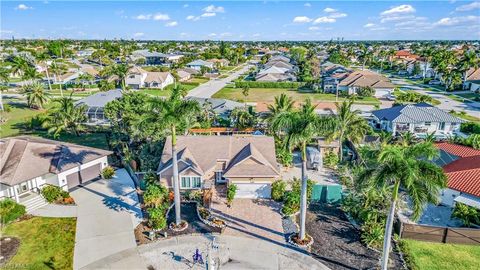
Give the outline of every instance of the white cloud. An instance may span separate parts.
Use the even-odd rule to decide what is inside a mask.
[[[311,4],[307,2],[307,3],[304,4],[305,7],[311,7],[312,5]]]
[[[141,37],[145,35],[143,32],[136,32],[136,34],[135,32],[133,36],[139,38],[137,37]]]
[[[479,16],[475,16],[471,15],[470,16],[460,17],[446,17],[441,19],[433,24],[435,26],[453,26],[460,25],[472,22],[477,23],[480,19],[480,17]]]
[[[204,12],[209,13],[221,13],[225,12],[225,11],[224,7],[218,6],[210,5],[206,7],[203,10]]]
[[[314,24],[328,23],[332,23],[336,22],[336,19],[334,18],[332,18],[324,16],[322,17],[320,17],[314,20],[313,23]]]
[[[186,8],[190,6],[188,4],[184,4],[183,7],[184,8]]]
[[[337,13],[333,13],[328,16],[328,17],[333,18],[340,18],[347,17],[347,14],[345,13],[339,13],[335,12]]]
[[[320,29],[321,28],[314,26],[312,26],[307,29],[311,31],[316,31]]]
[[[411,20],[415,18],[416,17],[412,15],[409,15],[405,16],[392,16],[386,17],[381,19],[381,23],[390,22],[400,21],[407,20]]]
[[[214,37],[218,35],[215,33],[211,33],[207,35],[210,37]]]
[[[463,5],[460,6],[455,9],[457,11],[470,11],[476,9],[480,9],[480,2],[476,1],[478,2],[473,2],[469,4]]]
[[[178,25],[178,22],[176,21],[172,21],[167,23],[164,25],[167,27],[173,27]]]
[[[293,23],[307,23],[312,21],[313,19],[310,18],[306,16],[298,16],[293,19]]]
[[[24,4],[20,4],[14,9],[19,10],[25,10],[32,9],[32,7],[30,7]]]
[[[141,20],[150,20],[152,16],[151,14],[141,14],[136,16],[135,15],[134,19]]]
[[[11,34],[15,32],[12,30],[0,30],[0,34]]]
[[[186,17],[186,20],[195,20],[196,17],[192,15],[190,15]]]
[[[367,28],[371,28],[377,25],[373,23],[368,23],[366,24],[362,27]]]
[[[207,13],[203,13],[203,14],[199,16],[202,17],[212,17],[216,16],[216,13],[212,12],[205,12]]]
[[[158,20],[163,21],[170,20],[170,18],[168,14],[156,13],[158,14],[156,14],[153,16],[153,20],[160,21]]]
[[[404,4],[405,5],[401,5],[393,7],[390,9],[386,10],[381,13],[381,16],[385,16],[395,14],[402,14],[413,13],[416,11],[414,7],[413,6]]]
[[[331,8],[328,7],[323,10],[323,11],[327,13],[337,12],[336,11],[338,10]]]

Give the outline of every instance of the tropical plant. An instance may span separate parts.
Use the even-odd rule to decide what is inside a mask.
[[[115,89],[115,85],[114,83],[107,80],[101,80],[98,84],[100,91],[108,91],[114,89]]]
[[[160,206],[163,204],[168,204],[168,189],[163,186],[153,183],[148,183],[145,191],[143,195],[144,202],[147,207],[155,207],[155,208]]]
[[[233,184],[229,184],[227,191],[227,203],[229,206],[231,205],[236,194],[237,186],[238,185]]]
[[[326,116],[320,116],[315,112],[315,108],[312,104],[310,99],[308,98],[299,111],[283,112],[277,115],[272,121],[272,127],[274,131],[281,131],[285,133],[285,147],[292,149],[296,147],[300,148],[302,161],[301,180],[302,178],[301,201],[300,207],[301,209],[300,228],[299,239],[304,240],[306,235],[305,228],[306,215],[307,197],[306,155],[306,148],[308,143],[317,136],[332,130],[335,126],[334,119]]]
[[[271,196],[273,200],[278,201],[282,201],[285,193],[286,187],[287,185],[285,181],[281,180],[277,180],[272,183],[271,192]]]
[[[45,104],[49,100],[50,96],[45,90],[43,85],[39,83],[35,83],[31,84],[28,84],[23,87],[23,91],[26,95],[27,99],[27,103],[29,107],[38,109],[42,109]]]
[[[130,67],[126,64],[115,64],[111,66],[110,65],[107,69],[107,73],[110,75],[114,75],[117,76],[117,80],[123,91],[127,89],[125,80],[127,76],[130,69]]]
[[[237,107],[233,109],[230,115],[230,117],[231,117],[235,127],[239,129],[244,129],[249,127],[253,127],[255,124],[255,117],[254,112],[249,109]]]
[[[26,213],[26,207],[20,204],[9,198],[5,198],[7,199],[2,199],[0,202],[0,224],[3,225],[7,224],[13,221],[22,216]]]
[[[328,152],[325,156],[323,160],[323,165],[329,168],[334,169],[335,169],[339,162],[339,157],[333,152]]]
[[[109,166],[106,167],[102,170],[101,175],[103,179],[109,179],[113,178],[114,174],[115,176],[115,171],[113,167]]]
[[[477,209],[468,205],[466,205],[462,203],[457,202],[454,209],[452,213],[452,217],[460,219],[466,227],[470,227],[474,224],[480,225],[480,211]]]
[[[10,70],[4,67],[0,67],[0,82],[6,84],[9,82],[10,78]],[[4,110],[3,99],[3,95],[4,87],[0,88],[0,110],[2,111]]]
[[[160,230],[165,228],[167,225],[167,221],[165,215],[165,209],[161,207],[152,207],[154,208],[149,208],[147,209],[148,217],[148,222],[151,227],[156,230]]]
[[[384,147],[378,155],[378,162],[374,168],[369,168],[364,171],[360,177],[362,181],[368,182],[372,185],[381,189],[386,188],[391,192],[390,207],[387,217],[384,239],[383,252],[381,267],[383,270],[387,269],[388,260],[391,244],[391,237],[395,212],[400,186],[410,198],[412,202],[413,212],[412,218],[415,220],[419,218],[422,213],[424,208],[427,203],[437,203],[439,190],[446,187],[446,177],[442,168],[430,161],[439,156],[439,151],[432,143],[424,142],[409,146],[399,145],[389,145]]]
[[[60,188],[60,187],[52,185],[45,185],[41,190],[41,194],[45,199],[47,202],[52,203],[64,198],[69,197],[70,197],[68,193]]]
[[[84,105],[75,106],[73,99],[70,97],[63,97],[53,100],[55,104],[53,108],[49,110],[47,117],[42,125],[45,128],[47,128],[49,134],[51,134],[55,137],[59,136],[61,132],[66,131],[75,134],[76,136],[80,136],[80,131],[84,130],[83,123],[88,120],[86,113],[87,107]]]

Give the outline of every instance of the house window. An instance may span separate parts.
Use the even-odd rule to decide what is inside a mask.
[[[431,122],[426,122],[425,121],[424,126],[431,126]]]
[[[200,188],[201,186],[201,178],[197,176],[182,176],[181,179],[181,188],[187,189],[190,188]]]

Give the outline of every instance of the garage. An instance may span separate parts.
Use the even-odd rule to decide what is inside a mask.
[[[87,182],[96,178],[100,176],[101,170],[101,163],[97,163],[97,164],[91,166],[83,169],[79,171],[66,176],[67,181],[67,185],[69,189],[77,186],[83,183]]]
[[[375,89],[375,94],[373,95],[377,98],[385,98],[391,94],[392,90],[390,89]]]
[[[271,198],[271,184],[259,183],[234,183],[237,187],[235,198],[247,198],[251,199],[260,198],[267,198],[265,199]]]

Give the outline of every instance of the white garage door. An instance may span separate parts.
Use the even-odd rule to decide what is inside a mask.
[[[252,198],[250,199],[259,198],[270,198],[271,196],[271,184],[263,184],[247,183],[243,184],[235,183],[237,187],[235,198]]]
[[[376,89],[374,96],[378,98],[384,98],[388,96],[391,92],[390,90],[386,89]]]

